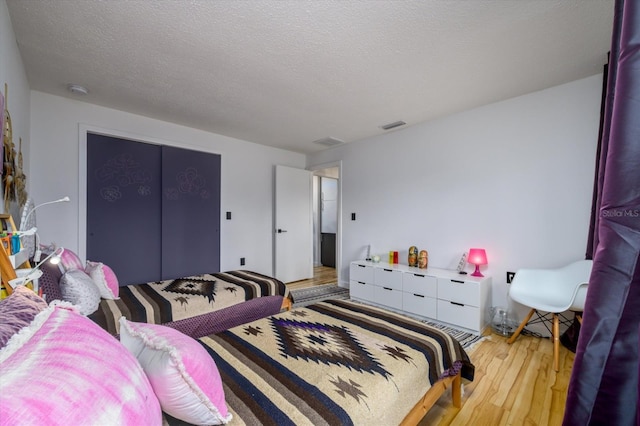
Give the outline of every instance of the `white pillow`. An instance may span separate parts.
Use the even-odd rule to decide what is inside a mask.
[[[80,314],[87,316],[91,314],[97,310],[100,302],[100,293],[98,288],[90,277],[83,271],[79,269],[72,269],[64,273],[60,281],[60,287],[62,299],[78,306]]]
[[[120,341],[140,362],[159,401],[163,411],[178,419],[197,425],[217,425],[229,422],[232,416],[227,407],[220,375],[214,360],[196,340],[176,330],[166,326],[128,321],[125,317],[120,317]]]

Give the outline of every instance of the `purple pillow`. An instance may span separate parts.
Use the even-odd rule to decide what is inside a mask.
[[[0,301],[0,349],[4,347],[12,336],[24,327],[29,325],[36,315],[47,308],[47,303],[31,290],[23,286],[19,286],[14,289],[12,294]]]
[[[51,264],[50,262],[46,262],[39,267],[43,274],[38,280],[39,289],[42,289],[44,299],[48,302],[55,300],[62,300],[60,285],[60,280],[62,276],[62,272],[59,270],[58,265]]]

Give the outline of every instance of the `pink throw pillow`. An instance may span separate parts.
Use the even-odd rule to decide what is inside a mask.
[[[62,254],[60,256],[60,262],[58,265],[61,273],[63,274],[67,271],[77,269],[83,270],[84,268],[82,262],[76,253],[64,247]]]
[[[10,425],[16,424],[27,425],[104,425],[108,424],[133,425],[162,424],[162,415],[160,405],[144,372],[134,356],[112,336],[89,319],[78,314],[68,302],[54,301],[48,308],[36,316],[31,325],[21,330],[0,353],[0,423]]]
[[[140,362],[157,396],[163,411],[178,419],[194,424],[216,425],[230,422],[232,415],[228,411],[220,375],[215,362],[203,347],[195,340],[171,328],[160,325],[132,322],[120,317],[120,340]]]
[[[87,260],[86,264],[85,271],[93,280],[100,292],[101,298],[106,299],[117,299],[119,295],[119,284],[116,276],[112,269],[100,262],[94,262]]]

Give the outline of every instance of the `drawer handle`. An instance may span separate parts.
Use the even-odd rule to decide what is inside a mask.
[[[419,277],[425,278],[424,277],[426,276],[422,274],[414,274],[414,276]]]
[[[358,264],[357,266],[363,268],[365,268],[367,266]]]
[[[366,284],[367,283],[363,282],[358,281],[357,283],[359,284],[366,285]]]
[[[414,296],[423,298],[426,296],[418,294],[413,294]]]
[[[393,289],[392,288],[384,287],[382,288],[385,290],[392,291]]]
[[[464,307],[465,305],[461,303],[451,302],[453,301],[449,302],[454,305],[460,306]]]
[[[464,284],[464,281],[456,280],[451,280],[451,282],[462,284]]]
[[[389,272],[393,272],[391,271],[393,270],[389,269],[384,268],[383,270]]]

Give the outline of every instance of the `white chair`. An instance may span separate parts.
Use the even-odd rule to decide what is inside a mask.
[[[554,370],[559,371],[559,345],[560,333],[559,328],[560,322],[571,322],[568,318],[561,315],[564,311],[572,311],[577,314],[578,321],[582,321],[581,314],[584,308],[588,285],[592,267],[592,260],[580,260],[563,267],[555,269],[521,269],[517,271],[510,286],[509,297],[516,302],[531,308],[529,313],[507,342],[512,344],[524,328],[529,322],[534,313],[539,317],[530,323],[536,323],[548,321],[547,316],[551,313],[553,325],[551,332],[554,346]],[[546,313],[542,316],[540,312]]]

